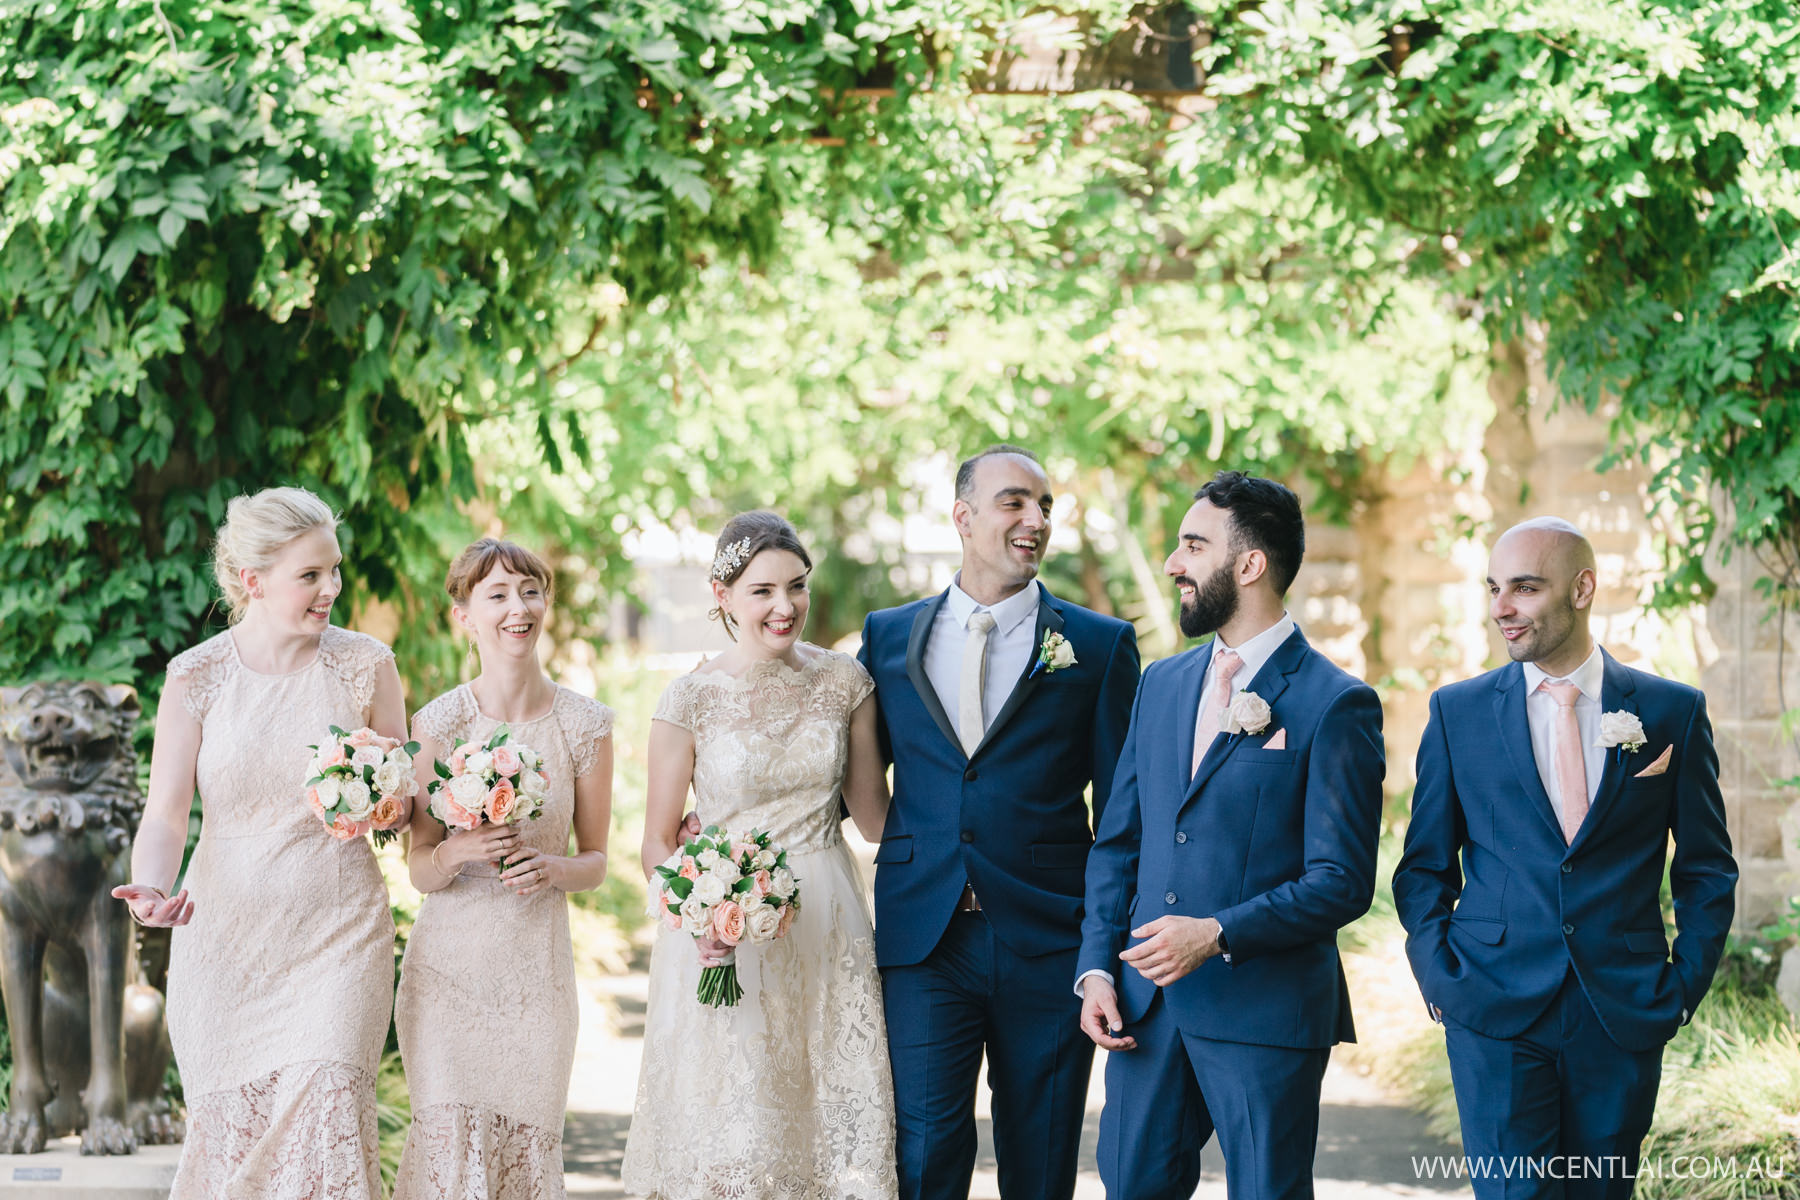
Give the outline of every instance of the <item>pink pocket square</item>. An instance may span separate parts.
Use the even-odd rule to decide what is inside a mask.
[[[1287,747],[1286,731],[1284,727],[1271,736],[1265,743],[1262,749],[1267,750],[1281,750]]]
[[[1665,773],[1669,769],[1673,748],[1671,744],[1649,765],[1633,777],[1638,778],[1654,777]]]

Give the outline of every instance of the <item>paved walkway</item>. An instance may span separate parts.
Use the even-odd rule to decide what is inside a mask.
[[[581,1032],[565,1130],[565,1161],[570,1200],[610,1200],[625,1197],[618,1178],[635,1091],[648,980],[642,973],[591,980],[584,988]],[[1452,1148],[1426,1135],[1420,1117],[1385,1097],[1372,1082],[1334,1061],[1326,1077],[1316,1169],[1318,1200],[1392,1200],[1403,1197],[1434,1197],[1443,1200],[1467,1200],[1472,1195],[1465,1186],[1415,1178],[1414,1156],[1452,1155]],[[1103,1054],[1097,1057],[1083,1133],[1083,1171],[1077,1183],[1077,1200],[1103,1200],[1103,1189],[1092,1165],[1101,1103]],[[971,1200],[999,1200],[983,1084],[977,1110],[982,1142]],[[1204,1153],[1199,1200],[1226,1200],[1222,1158],[1211,1144]]]

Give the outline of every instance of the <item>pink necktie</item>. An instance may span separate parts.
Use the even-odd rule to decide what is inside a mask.
[[[1555,718],[1554,774],[1561,800],[1561,822],[1566,841],[1572,843],[1588,810],[1588,792],[1585,774],[1585,760],[1575,706],[1581,690],[1570,682],[1544,680],[1538,687],[1554,699],[1558,707]]]
[[[1222,716],[1228,705],[1232,694],[1232,680],[1242,665],[1242,658],[1231,650],[1221,650],[1214,659],[1214,684],[1201,708],[1197,722],[1190,776],[1197,773],[1201,761],[1221,727]]]

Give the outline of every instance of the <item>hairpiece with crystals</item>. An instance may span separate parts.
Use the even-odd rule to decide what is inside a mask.
[[[747,536],[727,546],[718,553],[714,561],[711,574],[714,579],[724,581],[746,563],[751,556],[751,539]]]

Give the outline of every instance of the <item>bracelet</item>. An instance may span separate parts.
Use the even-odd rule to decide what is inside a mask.
[[[155,928],[140,918],[131,904],[127,901],[127,911],[134,923],[147,928]],[[168,900],[167,894],[160,889],[150,885],[137,885],[155,892],[164,903]]]
[[[445,843],[441,841],[434,846],[430,858],[434,870],[442,877],[448,879],[455,879],[462,875],[461,869],[454,873],[448,873],[439,865],[437,856]]]

